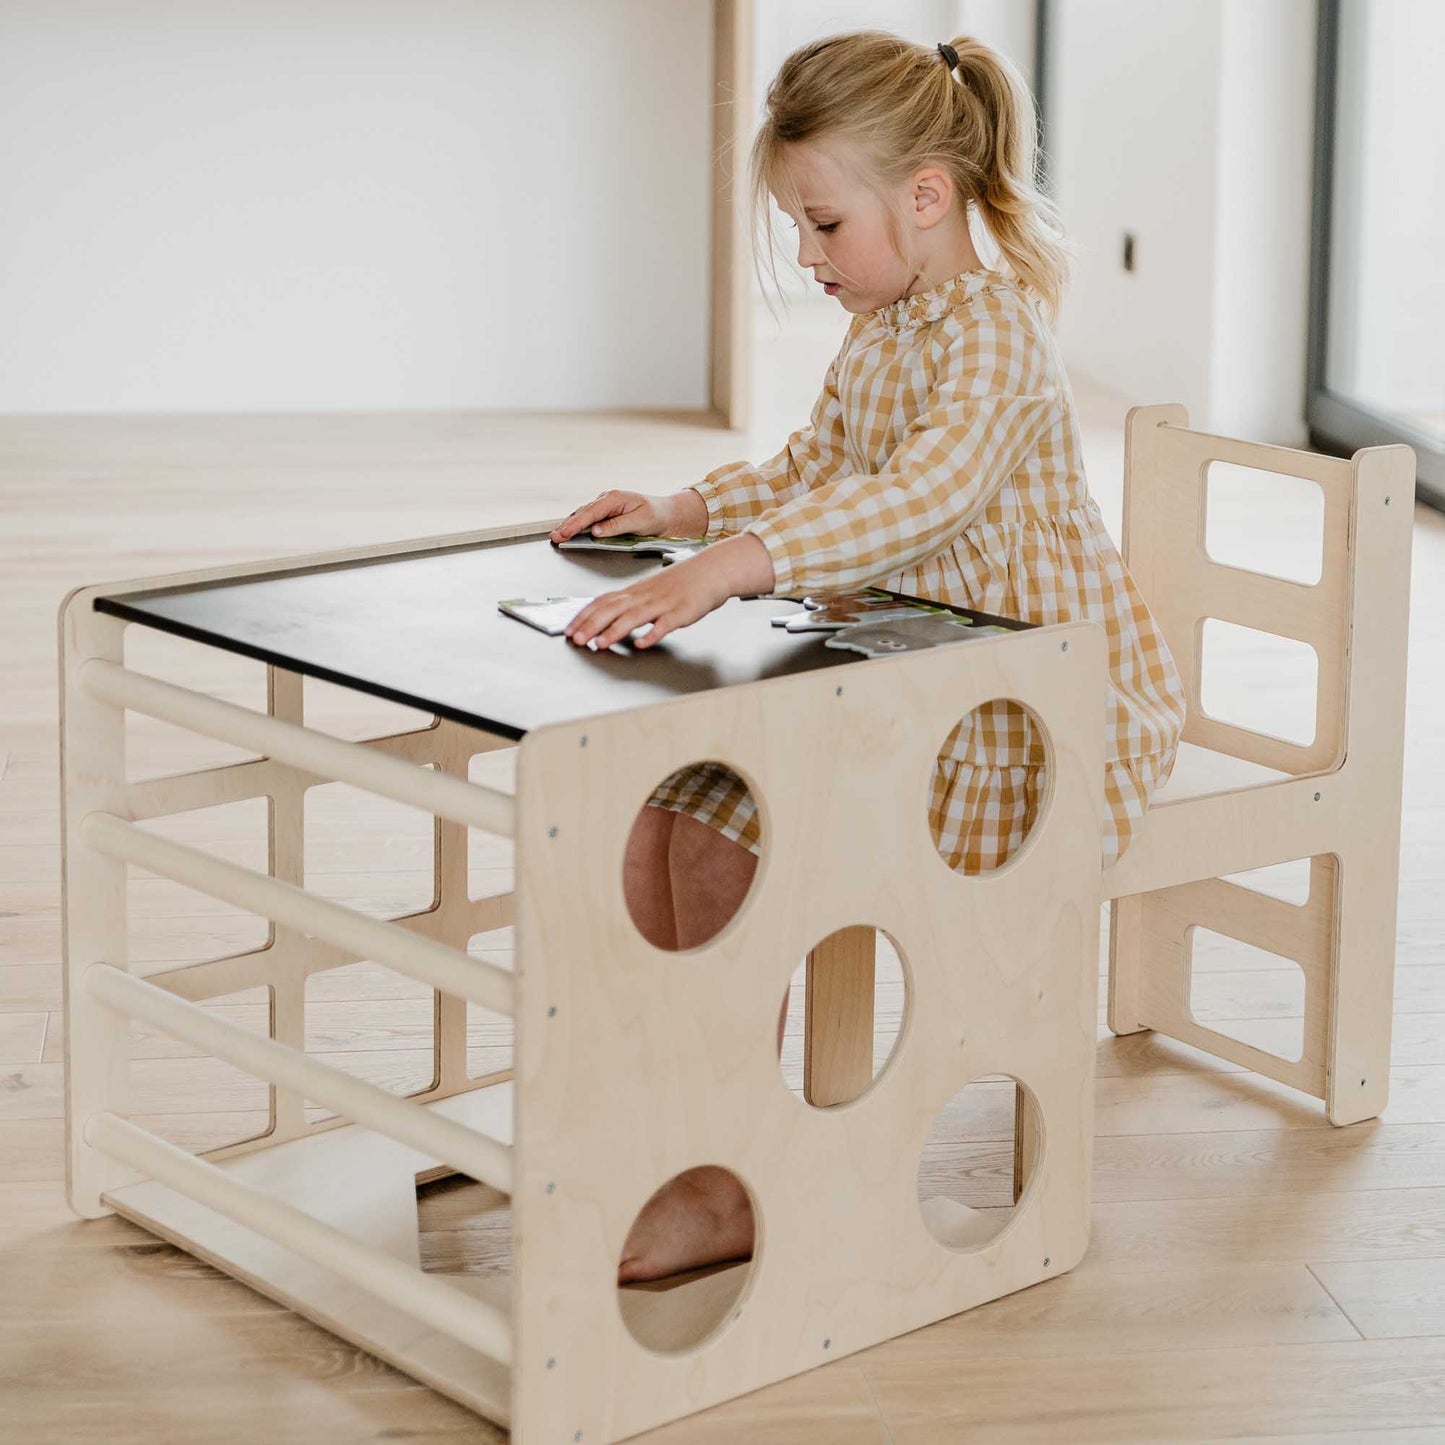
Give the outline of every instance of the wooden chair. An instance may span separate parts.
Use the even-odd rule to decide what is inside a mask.
[[[1124,556],[1175,657],[1188,695],[1188,719],[1174,776],[1157,797],[1122,859],[1103,874],[1103,895],[1112,902],[1108,1021],[1116,1035],[1152,1029],[1323,1099],[1332,1124],[1343,1125],[1379,1115],[1387,1101],[1391,1026],[1415,454],[1406,446],[1369,447],[1347,460],[1191,431],[1181,405],[1131,409],[1126,430]],[[1214,461],[1309,479],[1324,493],[1321,579],[1312,586],[1222,564],[1205,551],[1208,473]],[[1201,637],[1210,618],[1309,644],[1319,659],[1314,741],[1296,744],[1211,717],[1201,705]],[[1305,976],[1303,1057],[1293,1062],[1207,1027],[1190,1010],[1192,934],[1197,925],[1295,961]],[[1302,858],[1311,860],[1308,899],[1293,905],[1230,880],[1229,875]]]

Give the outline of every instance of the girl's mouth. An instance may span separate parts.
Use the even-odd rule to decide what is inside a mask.
[[[835,296],[841,288],[837,283],[823,283],[823,289],[828,296]]]

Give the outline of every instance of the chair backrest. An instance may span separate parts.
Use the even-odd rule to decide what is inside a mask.
[[[1398,748],[1402,716],[1415,458],[1408,446],[1365,448],[1349,460],[1189,430],[1184,406],[1133,407],[1126,423],[1123,555],[1175,658],[1189,700],[1185,741],[1294,775],[1339,768],[1361,727]],[[1205,548],[1209,465],[1216,461],[1307,479],[1323,493],[1323,552],[1318,583],[1292,581],[1216,561]],[[1209,716],[1201,705],[1203,629],[1209,618],[1308,644],[1318,656],[1314,740],[1294,742]]]

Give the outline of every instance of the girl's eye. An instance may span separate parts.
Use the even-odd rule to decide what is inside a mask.
[[[828,233],[832,233],[837,227],[838,223],[832,223],[820,224],[817,229],[821,232]]]

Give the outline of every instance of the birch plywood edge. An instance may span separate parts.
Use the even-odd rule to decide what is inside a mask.
[[[563,518],[361,546],[319,553],[297,554],[145,578],[83,585],[66,594],[60,609],[62,624],[68,611],[82,601],[88,606],[98,597],[263,577],[454,550],[501,540],[522,540],[548,534]]]
[[[1077,623],[733,688],[530,732],[519,747],[517,859],[516,1258],[513,1422],[519,1441],[618,1440],[1071,1269],[1087,1246],[1095,1048],[1105,637],[1094,623]],[[622,894],[620,858],[638,808],[660,778],[687,762],[716,758],[735,768],[750,784],[762,810],[764,853],[753,888],[737,916],[706,946],[676,955],[651,948],[631,925]],[[733,1170],[751,1193],[759,1240],[742,1292],[709,1338],[672,1351],[651,1332],[645,1348],[624,1324],[615,1279],[626,1231],[652,1192],[684,1169],[710,1162]],[[831,1109],[810,1108],[785,1088],[775,1058],[776,1006],[797,961],[825,936],[850,924],[884,928],[899,944],[910,996],[892,1062],[859,1098]],[[992,697],[1012,697],[1035,712],[1050,739],[1050,784],[1042,815],[1023,851],[996,873],[974,879],[953,873],[935,850],[927,819],[928,783],[939,746],[961,716]],[[919,1155],[935,1115],[963,1084],[993,1073],[1013,1076],[1031,1092],[1042,1121],[1042,1153],[1009,1227],[980,1247],[945,1245],[926,1224],[916,1196]]]

